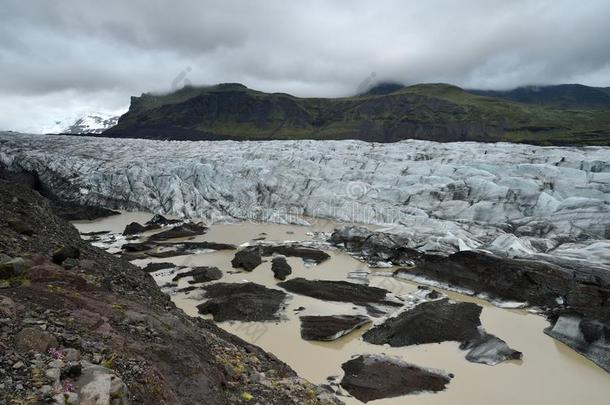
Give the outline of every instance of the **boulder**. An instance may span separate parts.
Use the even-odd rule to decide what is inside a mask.
[[[282,306],[286,295],[283,291],[268,288],[258,284],[248,282],[246,283],[216,283],[203,287],[205,290],[205,297],[209,299],[196,307],[200,314],[213,314],[214,320],[220,322],[230,320],[235,320],[248,322],[253,321],[279,320],[278,313]]]
[[[304,340],[325,341],[330,341],[335,340],[371,322],[368,317],[361,315],[332,315],[328,316],[300,316],[301,328],[300,330],[301,336]]]
[[[277,256],[272,259],[272,264],[271,269],[274,274],[274,278],[281,280],[285,280],[287,276],[291,274],[292,272],[291,266],[287,262],[285,256]]]
[[[48,368],[45,372],[45,376],[54,384],[52,385],[56,385],[60,383],[61,375],[61,369],[56,367],[50,367],[52,368]]]
[[[80,387],[78,391],[79,405],[126,405],[130,403],[128,389],[124,382],[111,370],[98,365],[88,365],[82,368],[81,375],[76,382],[76,385]]]
[[[4,296],[0,296],[0,318],[15,318],[17,311],[16,306],[14,302],[11,298]]]
[[[33,351],[39,353],[46,353],[50,348],[58,346],[58,342],[54,335],[39,328],[33,327],[27,327],[18,332],[15,338],[15,346],[18,351],[23,352]]]
[[[341,386],[357,399],[365,403],[374,400],[427,392],[431,393],[443,391],[453,376],[443,371],[424,368],[389,357],[373,355],[362,355],[348,361],[341,366],[345,374],[341,382]]]
[[[82,366],[80,362],[68,362],[65,366],[61,368],[61,372],[60,376],[61,380],[69,379],[72,380],[79,377],[82,373]]]
[[[52,259],[53,263],[60,265],[68,258],[75,259],[80,259],[80,248],[73,246],[63,246],[53,252]]]
[[[7,279],[20,276],[25,273],[26,267],[26,263],[23,258],[17,257],[19,258],[14,258],[4,262],[0,264],[0,279]]]
[[[250,246],[244,248],[237,252],[231,262],[232,266],[235,268],[242,268],[247,271],[251,271],[255,268],[262,263],[261,253],[258,246]]]

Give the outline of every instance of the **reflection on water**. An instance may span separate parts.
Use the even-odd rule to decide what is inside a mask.
[[[542,330],[548,325],[544,318],[519,310],[501,309],[479,299],[451,292],[446,292],[452,299],[473,302],[483,306],[481,321],[487,331],[505,340],[510,347],[523,352],[523,361],[510,361],[492,367],[468,362],[456,343],[428,344],[414,347],[396,348],[367,344],[360,339],[367,326],[333,342],[317,342],[305,341],[300,338],[299,315],[366,314],[362,308],[346,303],[327,302],[293,294],[287,302],[283,321],[258,323],[223,322],[219,326],[271,352],[294,369],[303,377],[315,383],[325,383],[328,376],[341,376],[341,364],[358,354],[381,353],[398,357],[421,366],[443,369],[456,375],[445,392],[401,397],[369,402],[375,405],[411,404],[416,405],[493,405],[543,405],[606,404],[610,395],[610,376],[592,363],[564,345],[545,335]],[[264,237],[269,241],[310,240],[314,231],[332,231],[334,224],[328,221],[317,221],[310,227],[249,223],[213,225],[207,234],[193,239],[239,244],[250,242],[253,238]],[[237,271],[231,267],[232,251],[219,251],[172,258],[133,261],[140,266],[150,262],[170,261],[178,265],[193,266],[215,266],[224,271],[223,282],[236,282],[251,281],[273,288],[277,288],[269,259],[250,273]],[[331,259],[317,266],[306,266],[299,258],[287,258],[293,270],[291,277],[304,277],[312,279],[345,280],[348,272],[367,267],[348,255],[337,251],[330,251]],[[125,213],[121,215],[91,222],[74,224],[83,232],[106,230],[120,233],[126,224],[133,221],[144,222],[152,216],[146,213]],[[416,284],[376,275],[374,270],[370,277],[370,285],[388,289],[397,294],[405,294],[416,289]],[[200,293],[194,291],[189,294],[180,293],[173,296],[174,302],[188,314],[197,316],[196,306],[201,302]],[[174,278],[170,271],[163,270],[155,274],[158,284],[163,285]],[[348,404],[361,404],[356,399],[341,397]],[[186,278],[179,281],[179,287],[189,286]],[[294,312],[298,307],[305,307],[304,311]]]

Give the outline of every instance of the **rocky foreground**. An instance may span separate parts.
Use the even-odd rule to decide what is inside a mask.
[[[286,365],[273,356],[225,332],[209,321],[188,317],[163,294],[148,273],[83,241],[74,227],[54,214],[52,204],[36,192],[15,183],[0,181],[0,403],[119,404],[137,403],[150,404],[212,404],[251,403],[280,404],[292,403],[315,404],[339,403],[325,391],[300,378]]]

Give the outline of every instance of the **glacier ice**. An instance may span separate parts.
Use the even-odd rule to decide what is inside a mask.
[[[484,249],[518,257],[550,255],[607,264],[610,233],[610,147],[542,147],[504,143],[444,143],[410,140],[392,144],[369,143],[357,141],[288,141],[240,142],[236,141],[190,142],[34,135],[0,132],[0,163],[12,170],[36,171],[44,183],[60,196],[86,203],[133,210],[142,209],[158,213],[203,218],[209,221],[240,219],[281,222],[306,223],[308,217],[320,217],[340,221],[383,225],[385,230],[407,236],[411,248],[447,253],[469,249]]]

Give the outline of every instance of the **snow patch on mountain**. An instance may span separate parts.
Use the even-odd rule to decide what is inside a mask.
[[[95,114],[88,114],[77,119],[69,126],[62,129],[62,133],[71,134],[100,134],[106,130],[116,125],[120,116],[108,114],[103,114],[97,113]]]
[[[100,134],[106,130],[116,125],[120,116],[126,111],[122,110],[102,112],[73,112],[53,122],[46,125],[36,126],[32,132],[39,134]]]
[[[485,249],[517,257],[555,255],[575,260],[607,263],[610,240],[610,147],[541,147],[503,143],[441,143],[410,140],[392,144],[381,144],[352,141],[183,142],[30,135],[0,132],[0,162],[12,169],[36,171],[44,183],[61,196],[87,203],[127,209],[141,209],[215,221],[235,219],[303,223],[309,216],[383,225],[387,231],[406,236],[410,247],[432,252],[448,253],[470,249]]]

